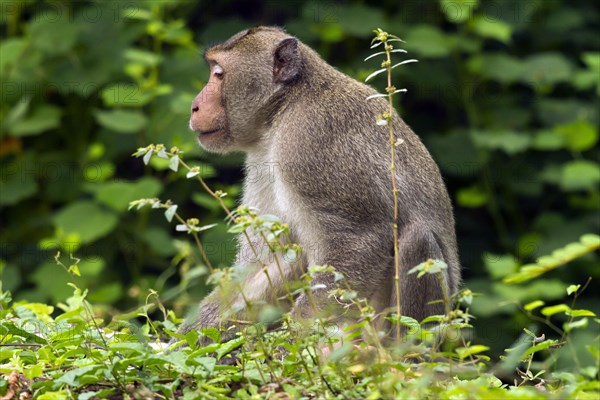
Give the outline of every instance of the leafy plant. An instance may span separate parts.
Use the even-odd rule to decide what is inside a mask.
[[[572,243],[562,248],[555,250],[551,255],[540,257],[535,264],[529,264],[521,266],[518,272],[504,278],[504,282],[509,283],[520,283],[534,278],[570,262],[577,258],[593,252],[600,249],[600,236],[593,234],[588,234],[581,237],[579,242]]]
[[[281,2],[264,8],[223,0],[217,8],[189,2],[4,2],[0,23],[0,250],[0,397],[33,392],[40,398],[132,396],[197,397],[426,397],[598,397],[597,292],[582,289],[598,277],[598,252],[584,242],[574,253],[567,244],[600,228],[597,216],[600,205],[598,154],[599,54],[596,5],[585,1],[521,2],[461,1],[370,3]],[[459,244],[468,288],[463,294],[464,321],[474,327],[464,332],[465,343],[451,343],[452,355],[432,352],[431,342],[414,350],[422,364],[413,365],[375,349],[368,343],[335,348],[328,363],[315,351],[328,341],[319,330],[290,341],[285,329],[260,336],[263,346],[248,336],[237,356],[242,366],[226,365],[213,351],[191,347],[165,355],[144,344],[151,332],[162,336],[174,331],[181,310],[205,293],[208,268],[201,253],[183,236],[222,221],[220,202],[170,168],[175,161],[152,156],[147,167],[130,159],[131,149],[151,143],[173,143],[208,184],[230,210],[238,193],[239,157],[216,159],[200,151],[187,134],[187,112],[207,73],[197,54],[207,42],[221,39],[258,22],[280,22],[334,65],[362,80],[372,73],[361,61],[370,54],[362,43],[370,37],[369,26],[402,27],[403,46],[422,61],[407,68],[394,68],[392,76],[412,93],[397,104],[405,120],[418,132],[439,164],[455,204]],[[179,234],[152,212],[127,213],[128,204],[139,197],[171,199],[183,221]],[[195,232],[205,246],[206,256],[214,267],[231,264],[232,252],[213,246],[232,238],[222,224]],[[77,254],[81,261],[65,260],[66,269],[55,267],[54,254]],[[429,336],[403,316],[399,322],[420,338]],[[369,325],[367,305],[363,321],[345,334],[356,334]],[[89,298],[98,329],[80,304]],[[521,284],[503,283],[504,277],[531,278]],[[499,365],[494,362],[505,348],[514,348]],[[76,279],[79,294],[66,284]],[[163,307],[151,290],[162,294]],[[551,254],[561,248],[569,257]],[[223,11],[236,8],[235,18]],[[553,258],[536,262],[544,253]],[[519,272],[520,265],[536,266]],[[198,222],[183,215],[198,215]]]
[[[398,194],[396,178],[396,167],[395,162],[396,147],[402,143],[402,139],[396,139],[392,124],[393,110],[393,95],[406,91],[406,89],[396,89],[392,84],[392,69],[407,63],[416,62],[416,60],[406,60],[392,65],[391,57],[392,53],[405,53],[405,49],[394,49],[394,42],[403,42],[398,36],[391,35],[380,29],[373,31],[376,35],[371,42],[371,48],[373,49],[383,45],[383,51],[377,52],[364,59],[366,61],[371,58],[384,55],[385,59],[381,65],[382,68],[369,75],[364,81],[367,81],[379,74],[385,72],[387,73],[387,81],[386,94],[378,94],[367,97],[367,100],[379,97],[387,97],[389,107],[387,112],[377,117],[377,125],[387,125],[389,129],[390,163],[390,171],[391,191],[393,198],[393,230],[395,283],[397,323],[396,332],[396,342],[400,343],[401,327],[400,323],[402,314],[400,286],[400,263],[398,249]]]

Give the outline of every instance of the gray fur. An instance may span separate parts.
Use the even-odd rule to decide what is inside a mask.
[[[393,201],[391,190],[389,136],[388,127],[376,125],[376,116],[387,110],[387,101],[383,99],[365,100],[368,96],[377,93],[374,89],[343,74],[323,61],[315,51],[299,41],[290,47],[290,35],[278,28],[258,27],[238,34],[223,44],[209,49],[207,53],[221,56],[224,75],[222,97],[227,123],[227,132],[206,149],[217,152],[243,151],[247,154],[246,169],[254,172],[254,179],[245,181],[243,203],[259,208],[261,214],[275,214],[289,224],[293,240],[305,248],[304,265],[332,265],[347,276],[350,284],[363,297],[377,299],[378,311],[395,306],[392,227]],[[396,150],[396,180],[399,191],[399,251],[401,263],[401,298],[403,314],[419,319],[431,314],[443,313],[443,306],[425,304],[443,297],[439,283],[433,275],[419,279],[405,272],[430,258],[443,259],[449,266],[444,281],[450,294],[456,292],[460,283],[460,270],[451,202],[437,166],[420,140],[395,112],[392,121],[396,137],[405,140]],[[182,326],[181,332],[222,323],[216,310],[214,293],[201,304],[197,316]],[[237,268],[248,270],[244,289],[259,298],[266,296],[265,278],[254,263],[240,257]],[[325,292],[334,286],[329,277],[322,277],[320,282],[329,288],[314,292],[321,307],[329,301]],[[296,299],[296,312],[305,316],[312,314],[305,297]],[[276,278],[279,285],[290,276],[290,266],[285,265],[284,276]],[[225,302],[225,308],[240,302],[239,295]],[[283,57],[277,60],[278,45],[285,42]],[[264,173],[257,179],[256,171],[262,168]]]

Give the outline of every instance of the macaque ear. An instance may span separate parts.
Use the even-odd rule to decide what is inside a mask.
[[[302,62],[298,46],[298,40],[294,38],[288,38],[280,42],[275,49],[274,56],[273,73],[274,81],[278,83],[289,83],[296,79],[300,75]]]

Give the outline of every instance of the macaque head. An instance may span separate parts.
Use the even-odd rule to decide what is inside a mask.
[[[299,41],[280,29],[267,27],[258,27],[240,32],[223,43],[208,48],[204,53],[204,57],[210,68],[210,75],[206,85],[193,101],[191,109],[190,128],[197,133],[200,146],[209,151],[223,153],[234,151],[243,151],[259,143],[262,136],[267,129],[273,117],[281,106],[289,88],[299,80],[302,74],[302,59]]]

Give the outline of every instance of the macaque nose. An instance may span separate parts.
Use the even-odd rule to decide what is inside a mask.
[[[193,114],[199,110],[199,103],[198,99],[195,99],[192,104],[192,108],[191,110]]]
[[[202,103],[203,90],[199,93],[196,96],[193,101],[191,106],[191,110],[192,114],[198,112]]]

